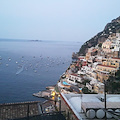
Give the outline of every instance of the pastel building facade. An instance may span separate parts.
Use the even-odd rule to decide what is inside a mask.
[[[96,72],[97,70],[97,78],[100,82],[104,82],[103,81],[108,79],[109,78],[109,74],[112,73],[114,75],[116,71],[117,73],[117,68],[115,67],[104,65],[97,65]]]
[[[116,67],[118,70],[120,66],[120,58],[104,58],[102,64],[103,65],[114,67]],[[109,71],[108,70],[108,72],[109,72]]]
[[[102,45],[102,50],[106,53],[110,53],[111,51],[110,47],[111,49],[111,40],[107,39]]]

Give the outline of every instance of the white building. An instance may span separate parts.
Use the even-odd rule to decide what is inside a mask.
[[[116,37],[112,39],[111,40],[112,44],[111,42],[111,46],[112,52],[117,51],[119,51],[120,47],[120,33],[116,33]]]
[[[67,77],[67,82],[74,85],[77,85],[77,82],[82,82],[81,79],[81,77],[77,74],[69,74],[68,79]]]

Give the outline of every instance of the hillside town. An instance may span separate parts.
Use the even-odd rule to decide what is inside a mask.
[[[97,44],[95,47],[88,48],[88,53],[87,51],[86,56],[78,56],[76,60],[72,62],[72,63],[70,66],[62,76],[60,82],[59,84],[58,82],[59,87],[63,90],[64,88],[64,91],[69,92],[73,88],[75,87],[70,87],[71,85],[79,88],[80,89],[81,89],[80,91],[76,89],[75,93],[76,91],[78,94],[83,88],[83,93],[104,93],[104,82],[108,80],[109,78],[109,76],[115,76],[116,72],[119,71],[120,65],[120,33],[115,33],[117,34],[111,34],[105,41],[105,42]],[[74,59],[74,56],[73,57]],[[117,92],[118,94],[118,91]]]

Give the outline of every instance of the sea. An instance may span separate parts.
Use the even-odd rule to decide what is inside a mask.
[[[46,89],[46,87],[51,85],[55,85],[60,78],[60,77],[66,70],[68,68],[72,61],[72,53],[74,52],[78,52],[82,44],[81,42],[64,41],[40,40],[33,40],[5,39],[0,39],[0,104],[5,103],[23,102],[30,101],[44,101],[44,99],[33,96],[33,94]]]

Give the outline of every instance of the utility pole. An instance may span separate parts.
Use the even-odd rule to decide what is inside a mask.
[[[104,79],[104,101],[105,113],[105,120],[107,120],[106,117],[106,81]]]
[[[83,95],[82,97],[82,91],[81,94],[81,113],[82,111],[82,99]]]
[[[27,120],[29,120],[29,105],[28,103],[27,110]]]

